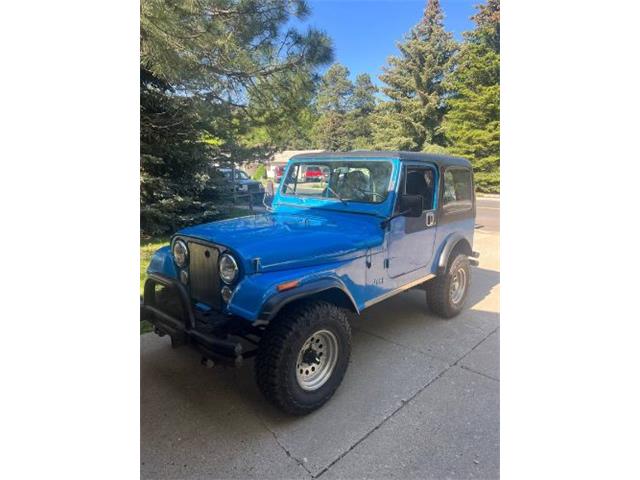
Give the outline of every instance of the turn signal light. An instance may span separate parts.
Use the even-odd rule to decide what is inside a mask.
[[[280,292],[292,289],[298,287],[300,282],[297,280],[293,280],[295,281],[291,281],[280,284],[277,287],[278,292]]]

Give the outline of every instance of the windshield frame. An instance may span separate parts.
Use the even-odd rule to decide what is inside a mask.
[[[328,210],[337,210],[352,213],[360,213],[386,217],[395,203],[396,192],[399,175],[399,159],[393,156],[385,157],[350,157],[346,155],[344,157],[328,158],[306,158],[298,160],[294,158],[289,161],[283,173],[282,180],[279,184],[272,206],[277,210],[281,207],[290,207],[313,208]],[[291,169],[298,165],[305,165],[316,166],[334,163],[346,163],[344,162],[354,163],[385,162],[390,164],[391,168],[385,201],[376,203],[358,200],[346,199],[344,202],[335,197],[305,196],[290,195],[283,192],[284,181],[288,176]]]

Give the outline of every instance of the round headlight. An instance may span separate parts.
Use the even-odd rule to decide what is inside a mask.
[[[175,263],[181,268],[186,266],[188,262],[188,249],[186,243],[181,240],[176,240],[172,248],[172,252]]]
[[[229,284],[233,282],[236,278],[238,274],[238,266],[234,258],[230,255],[225,253],[220,258],[219,266],[219,270],[220,276],[224,282]]]

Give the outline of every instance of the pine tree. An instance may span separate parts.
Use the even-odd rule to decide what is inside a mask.
[[[448,149],[453,153],[469,158],[473,163],[477,188],[482,191],[499,192],[500,134],[499,116],[500,112],[500,9],[499,0],[488,0],[487,4],[478,6],[478,13],[472,17],[476,25],[474,30],[465,34],[465,42],[454,58],[456,68],[447,76],[446,85],[452,93],[448,100],[449,110],[443,122],[443,129],[450,145]]]
[[[334,111],[328,111],[320,116],[315,123],[313,132],[315,140],[315,147],[330,151],[347,151],[352,149],[352,140],[347,122],[345,114]]]
[[[398,105],[392,101],[384,101],[379,104],[372,116],[372,137],[373,149],[378,150],[411,150],[415,145],[413,140],[408,134],[402,121],[402,117],[398,113]]]
[[[354,86],[351,102],[352,110],[349,115],[349,129],[352,140],[352,148],[357,149],[368,149],[372,148],[373,141],[372,136],[372,115],[376,107],[376,98],[377,88],[373,83],[369,74],[364,73],[357,76]]]
[[[376,108],[376,98],[377,88],[373,83],[369,74],[365,73],[357,76],[353,90],[352,103],[354,110],[363,115],[369,114]]]
[[[352,108],[352,101],[353,85],[349,78],[349,70],[343,65],[336,63],[329,68],[321,80],[317,96],[317,105],[319,116],[314,127],[314,135],[316,147],[332,151],[348,150],[352,149],[352,137],[348,120],[348,113]]]
[[[310,71],[301,70],[281,73],[278,78],[258,81],[255,88],[251,90],[248,111],[253,121],[253,125],[248,134],[243,136],[243,142],[248,146],[259,148],[269,156],[270,153],[279,150],[293,149],[295,150],[312,148],[312,137],[311,132],[317,116],[313,102],[315,94],[317,79]]]
[[[421,150],[428,144],[444,145],[445,140],[440,127],[446,110],[445,91],[442,81],[450,65],[450,60],[456,49],[456,44],[449,32],[444,29],[443,14],[439,0],[429,0],[421,20],[410,32],[404,42],[399,44],[400,56],[391,56],[380,78],[385,84],[381,91],[392,101],[379,112],[384,116],[376,121],[378,130],[375,134],[379,147],[393,147],[398,149]]]
[[[345,113],[351,108],[351,96],[353,92],[353,85],[349,78],[350,73],[347,67],[338,63],[334,63],[327,71],[321,80],[317,98],[318,111],[323,112],[327,112],[332,111],[340,113]]]
[[[215,149],[200,140],[204,129],[198,114],[197,99],[172,95],[171,87],[147,71],[141,69],[140,112],[140,198],[141,230],[152,235],[167,232],[187,223],[210,220],[221,214],[214,204],[215,196],[206,196],[208,176],[202,174],[207,171],[210,159],[215,153]]]

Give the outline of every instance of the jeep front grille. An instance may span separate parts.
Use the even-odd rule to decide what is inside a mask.
[[[218,269],[218,261],[219,251],[217,247],[194,242],[188,242],[189,254],[189,285],[191,296],[196,301],[205,303],[213,307],[220,307],[220,281]]]

